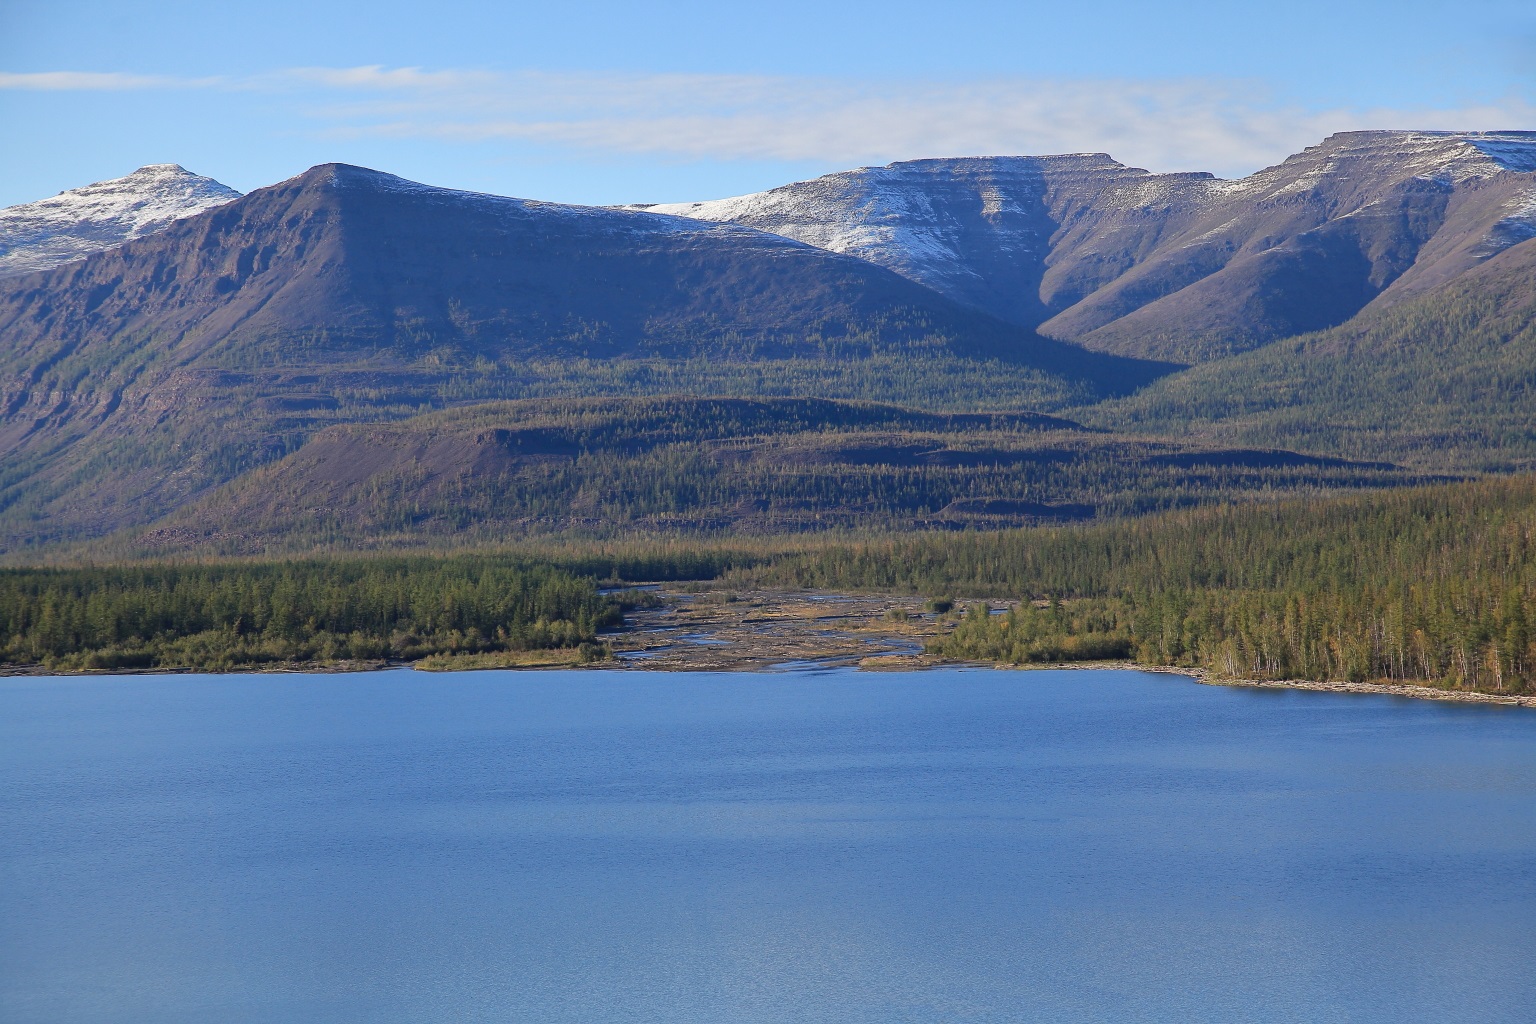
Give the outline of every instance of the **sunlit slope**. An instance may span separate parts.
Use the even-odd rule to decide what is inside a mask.
[[[1109,403],[1084,415],[1099,425],[1155,432],[1176,428],[1220,443],[1269,444],[1372,458],[1400,459],[1426,466],[1522,466],[1536,459],[1536,239],[1509,248],[1446,283],[1360,317],[1343,326],[1186,371],[1128,399]]]

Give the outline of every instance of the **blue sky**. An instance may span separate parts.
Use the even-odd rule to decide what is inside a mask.
[[[1536,128],[1536,5],[1526,2],[1392,3],[1298,0],[1282,5],[1191,3],[802,2],[628,4],[591,0],[533,4],[443,0],[341,4],[294,0],[235,5],[179,0],[0,0],[0,206],[27,201],[154,162],[178,162],[248,191],[332,159],[363,164],[435,184],[571,202],[679,201],[739,194],[850,166],[929,156],[1096,150],[1150,169],[1247,174],[1335,131],[1361,127]]]

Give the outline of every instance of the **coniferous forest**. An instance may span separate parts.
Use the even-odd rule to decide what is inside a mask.
[[[7,571],[0,574],[0,627],[5,662],[15,665],[41,665],[55,670],[174,668],[224,669],[275,664],[380,660],[414,661],[429,656],[587,646],[588,657],[599,653],[592,643],[597,630],[621,621],[620,601],[599,595],[591,581],[557,569],[504,558],[447,558],[389,559]]]
[[[322,559],[101,568],[13,569],[0,573],[0,635],[7,664],[65,669],[204,667],[377,659],[408,661],[443,654],[581,646],[599,658],[598,631],[622,622],[621,600],[599,594],[598,581],[717,580],[723,585],[906,593],[955,598],[963,611],[956,627],[931,651],[953,659],[1027,663],[1129,658],[1145,664],[1201,668],[1229,677],[1402,681],[1511,694],[1536,689],[1536,478],[1522,476],[1350,495],[1217,505],[1100,523],[992,531],[600,542],[553,541],[502,554]],[[986,600],[1018,602],[1009,614],[989,615]]]
[[[936,651],[949,656],[1018,663],[1128,657],[1147,664],[1198,667],[1232,677],[1410,681],[1497,692],[1525,692],[1536,685],[1536,544],[1536,480],[1519,477],[1342,498],[1217,507],[1093,526],[899,540],[817,552],[769,570],[803,585],[898,587],[1025,599],[1025,606],[997,617],[976,606]]]

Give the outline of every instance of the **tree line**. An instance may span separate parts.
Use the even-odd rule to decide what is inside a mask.
[[[1083,525],[982,532],[576,542],[568,538],[490,554],[0,571],[0,655],[6,663],[60,668],[229,667],[275,662],[375,659],[581,645],[622,620],[622,602],[598,591],[596,580],[714,580],[725,586],[918,593],[974,603],[935,651],[953,658],[1025,663],[1110,658],[1206,669],[1236,677],[1410,681],[1498,692],[1536,692],[1536,476],[1522,476],[1349,495],[1235,503]],[[991,615],[976,601],[1008,598],[1012,611]]]
[[[1536,478],[1524,476],[1352,496],[1211,507],[1092,526],[904,538],[802,551],[773,563],[735,570],[741,576],[818,588],[859,588],[1017,598],[1021,606],[1006,615],[968,614],[935,650],[948,656],[1020,663],[1128,656],[1147,664],[1202,667],[1233,677],[1409,681],[1498,692],[1536,692]]]
[[[410,661],[436,654],[479,653],[588,645],[592,652],[597,631],[622,621],[622,601],[599,594],[593,581],[561,569],[504,556],[446,558],[374,558],[196,565],[162,565],[0,570],[0,660],[7,664],[64,670],[182,667],[220,669],[278,663],[389,659]]]

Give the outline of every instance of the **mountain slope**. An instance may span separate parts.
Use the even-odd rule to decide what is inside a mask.
[[[441,346],[470,353],[513,348],[524,354],[611,356],[636,352],[778,354],[938,345],[969,354],[996,355],[1082,377],[1127,368],[975,313],[868,263],[756,230],[661,216],[549,204],[436,189],[360,168],[328,165],[80,264],[0,285],[0,328],[17,351],[97,346],[108,337],[150,331],[178,355],[287,344],[324,333],[326,345],[404,357]]]
[[[872,264],[753,229],[638,213],[547,204],[431,188],[362,168],[327,165],[68,266],[0,282],[0,454],[0,546],[112,529],[157,516],[254,465],[280,456],[329,423],[399,417],[435,405],[542,393],[541,382],[553,378],[555,393],[653,390],[686,365],[698,388],[734,367],[770,389],[778,365],[820,387],[866,362],[920,378],[937,359],[1044,402],[1128,391],[1169,368],[1087,352],[978,313]]]
[[[233,201],[241,194],[213,179],[191,173],[175,163],[144,166],[126,176],[66,191],[54,197],[0,210],[0,278],[50,269],[142,236],[158,232],[175,221]]]
[[[493,544],[540,535],[610,536],[643,533],[784,534],[843,528],[983,528],[1137,512],[1286,490],[1394,485],[1420,479],[1391,467],[1266,450],[1236,450],[1103,434],[1064,419],[1030,414],[934,414],[869,403],[670,397],[498,403],[458,407],[394,423],[331,427],[274,465],[259,468],[131,538],[114,540],[118,552],[161,555],[197,552],[232,554],[350,548]]]
[[[1106,427],[1154,432],[1177,430],[1213,443],[1278,445],[1369,458],[1391,458],[1430,468],[1529,469],[1536,459],[1536,239],[1528,239],[1487,257],[1466,273],[1406,292],[1398,302],[1375,305],[1343,326],[1278,343],[1236,357],[1199,366],[1153,385],[1136,396],[1083,412],[1090,421]]]
[[[1202,361],[1344,322],[1369,304],[1447,279],[1536,231],[1536,133],[1377,132],[1343,133],[1243,180],[1224,181],[1205,174],[1151,174],[1096,154],[913,161],[845,172],[731,200],[643,207],[658,212],[753,226],[871,260],[993,315],[1098,349],[1177,361]]]

